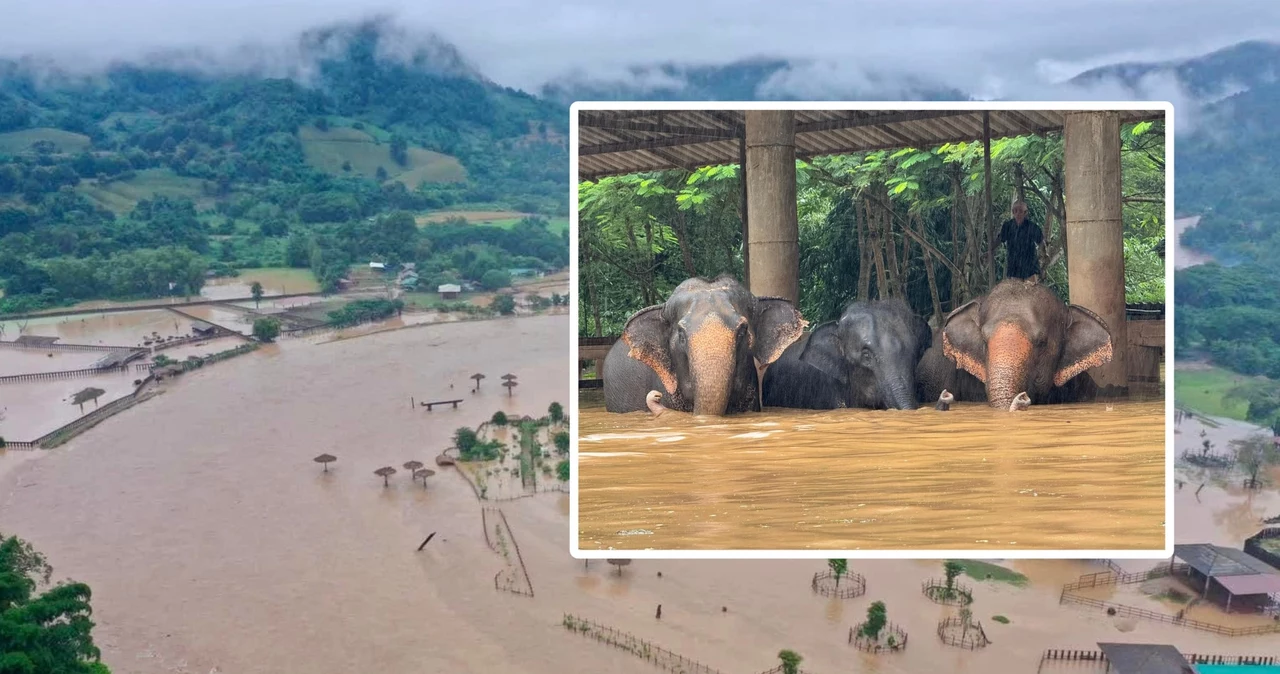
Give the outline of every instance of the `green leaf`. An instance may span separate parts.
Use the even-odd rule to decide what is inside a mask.
[[[912,148],[904,148],[890,156],[890,159],[895,159],[912,153],[916,150]]]
[[[905,182],[900,182],[892,191],[893,194],[900,194],[905,191],[911,183]]]
[[[1143,121],[1145,122],[1140,122],[1133,127],[1131,134],[1134,136],[1139,136],[1147,132],[1152,127],[1153,123],[1149,121]]]
[[[900,168],[906,168],[923,161],[927,161],[931,156],[930,154],[920,153],[908,158],[900,164]]]

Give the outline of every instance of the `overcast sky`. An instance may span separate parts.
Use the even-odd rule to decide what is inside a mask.
[[[432,31],[456,45],[483,73],[500,83],[533,91],[545,81],[575,70],[592,77],[611,76],[630,64],[660,62],[719,63],[752,56],[777,56],[817,60],[811,69],[790,74],[789,87],[820,92],[862,82],[862,72],[909,73],[965,90],[1005,98],[1045,98],[1049,84],[1096,65],[1131,59],[1162,59],[1194,55],[1246,39],[1280,38],[1280,2],[1269,0],[970,0],[817,0],[778,2],[648,0],[644,2],[513,0],[336,1],[164,0],[0,0],[0,56],[46,55],[92,65],[161,48],[203,48],[228,51],[246,43],[284,44],[311,27],[389,13],[406,29]]]

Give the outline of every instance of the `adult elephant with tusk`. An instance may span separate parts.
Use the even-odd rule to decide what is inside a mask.
[[[838,320],[821,325],[787,349],[764,375],[764,406],[810,409],[862,408],[917,410],[916,367],[933,340],[928,323],[900,299],[850,303]]]
[[[1017,395],[1025,390],[1033,404],[1091,401],[1098,389],[1086,370],[1111,362],[1113,345],[1109,329],[1100,317],[1083,307],[1066,305],[1034,276],[1028,280],[1010,279],[1001,282],[986,295],[962,305],[948,315],[941,330],[942,352],[946,359],[982,384],[987,402],[994,408],[1008,410]]]
[[[764,369],[801,335],[806,324],[796,307],[788,300],[754,296],[732,277],[722,276],[713,280],[694,278],[682,282],[663,304],[643,309],[629,319],[618,342],[608,351],[603,368],[605,404],[607,411],[621,413],[647,410],[647,393],[654,390],[662,392],[661,404],[666,408],[702,415],[723,415],[759,410],[760,377]]]

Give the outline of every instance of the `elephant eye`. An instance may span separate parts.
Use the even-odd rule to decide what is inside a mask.
[[[871,349],[868,347],[863,347],[861,354],[863,359],[870,360],[873,356]]]
[[[681,343],[685,343],[687,340],[687,334],[685,328],[682,326],[677,326],[677,338]]]

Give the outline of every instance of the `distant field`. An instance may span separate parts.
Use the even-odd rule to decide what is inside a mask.
[[[127,181],[114,181],[104,186],[92,185],[83,181],[76,189],[86,196],[104,207],[117,213],[126,213],[132,210],[138,201],[160,196],[175,198],[186,198],[197,202],[197,207],[207,207],[199,202],[205,198],[203,191],[203,180],[177,175],[168,169],[149,169],[138,172],[136,177]]]
[[[408,189],[414,189],[422,182],[459,182],[466,179],[466,170],[456,158],[416,147],[407,149],[408,165],[403,168],[391,158],[389,142],[378,144],[370,133],[347,127],[332,127],[325,131],[307,125],[298,131],[307,162],[313,167],[333,175],[341,175],[344,162],[350,162],[351,172],[370,178],[376,178],[378,166],[384,168],[390,179],[402,182]]]
[[[435,309],[444,304],[450,304],[462,302],[470,302],[485,293],[460,293],[456,299],[450,300],[442,300],[437,292],[416,291],[404,293],[401,298],[405,303],[406,307],[423,310]]]
[[[32,151],[32,144],[44,140],[51,141],[61,153],[77,153],[89,147],[91,143],[90,138],[86,135],[50,128],[35,128],[3,133],[0,133],[0,153],[15,154],[27,153]]]
[[[422,226],[443,222],[452,218],[462,217],[472,224],[478,224],[508,228],[512,227],[529,214],[510,211],[490,210],[492,211],[439,211],[417,216],[417,223]],[[549,219],[549,230],[556,233],[567,230],[569,226],[569,221],[566,217]]]
[[[1175,400],[1178,405],[1187,407],[1206,415],[1244,420],[1248,407],[1246,403],[1233,401],[1229,403],[1224,401],[1223,396],[1232,388],[1251,379],[1218,367],[1199,366],[1189,369],[1180,368],[1175,363]]]

